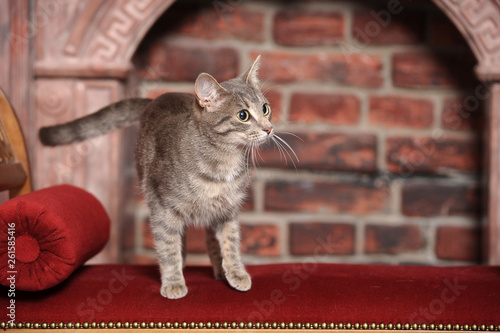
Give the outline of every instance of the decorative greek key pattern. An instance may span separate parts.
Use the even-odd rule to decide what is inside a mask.
[[[90,58],[94,60],[107,62],[116,58],[126,51],[121,49],[129,44],[129,40],[133,39],[135,36],[134,32],[138,25],[142,24],[148,18],[152,11],[151,9],[159,2],[152,0],[129,0],[121,2],[117,2],[118,6],[111,14],[105,26],[93,39],[89,48],[90,52]]]
[[[471,44],[471,46],[479,59],[479,61],[486,65],[500,65],[500,3],[490,0],[434,0],[434,2],[439,3],[448,10],[457,25],[461,26],[463,31],[467,33],[465,37]]]
[[[68,22],[69,29],[68,36],[64,41],[59,38],[48,38],[45,42],[60,50],[61,54],[56,56],[50,53],[43,54],[43,61],[38,62],[42,65],[46,63],[51,65],[55,61],[72,64],[74,59],[78,59],[80,63],[105,65],[111,62],[128,65],[129,58],[145,32],[153,24],[156,18],[175,0],[87,0],[85,6],[74,7],[73,22]],[[480,65],[491,68],[500,66],[500,0],[433,0],[439,7],[443,9],[460,29],[468,41],[479,60]],[[97,13],[105,12],[103,19],[95,20]],[[47,12],[63,15],[63,10]],[[47,28],[52,26],[48,23],[39,28]],[[57,7],[47,5],[49,9]],[[38,11],[44,9],[40,6]]]

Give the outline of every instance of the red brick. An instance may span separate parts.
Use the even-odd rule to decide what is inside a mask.
[[[477,82],[473,73],[473,69],[477,62],[473,55],[469,52],[457,52],[451,53],[426,51],[426,52],[415,51],[395,54],[392,59],[392,77],[394,86],[409,88],[454,88],[456,89],[473,87]]]
[[[438,47],[460,47],[467,48],[468,44],[463,37],[454,24],[444,14],[440,13],[441,14],[435,14],[430,17],[429,27],[430,45]]]
[[[367,225],[365,232],[365,253],[372,254],[398,254],[408,252],[413,252],[425,248],[425,241],[419,227],[415,225],[400,225],[394,226],[372,225]]]
[[[350,95],[328,94],[316,94],[294,93],[291,98],[290,119],[295,122],[312,123],[329,123],[335,125],[354,125],[359,122],[360,114],[360,102],[357,97]]]
[[[478,131],[484,128],[484,112],[484,106],[474,95],[471,95],[460,98],[448,98],[445,100],[441,117],[443,128],[452,130],[469,131]]]
[[[434,120],[433,111],[433,103],[429,100],[395,96],[378,96],[370,98],[369,115],[369,122],[372,124],[393,128],[401,127],[412,128],[428,128],[432,125]]]
[[[424,12],[413,10],[410,12],[403,12],[392,15],[385,9],[377,9],[375,10],[359,10],[354,12],[353,25],[353,35],[356,40],[364,44],[379,45],[392,45],[396,44],[405,45],[413,45],[423,43],[425,39],[425,29],[424,25],[426,18]]]
[[[187,253],[193,253],[202,254],[207,252],[206,243],[206,232],[205,228],[188,227],[186,230],[186,245],[185,243]]]
[[[382,186],[378,187],[372,182],[342,182],[326,181],[322,182],[316,181],[283,181],[277,180],[268,182],[265,187],[265,208],[267,211],[282,212],[310,212],[317,213],[322,212],[345,213],[350,213],[360,215],[383,211],[387,209],[390,194],[388,188]]]
[[[241,225],[241,231],[242,235],[241,244],[241,249],[243,253],[255,255],[268,256],[280,256],[280,246],[279,227],[272,225]],[[200,254],[207,253],[206,244],[206,232],[205,228],[188,227],[186,230],[186,249],[188,253],[193,253]],[[150,249],[154,249],[154,239],[149,225],[144,226],[144,234],[143,247]]]
[[[206,72],[210,74],[220,81],[224,81],[236,77],[239,71],[238,62],[239,61],[237,51],[231,48],[219,48],[187,47],[175,45],[168,43],[157,42],[151,46],[149,53],[144,54],[135,60],[138,70],[138,74],[142,79],[147,80],[184,81],[192,81],[193,83],[201,72]]]
[[[479,194],[477,188],[471,185],[457,184],[447,184],[425,183],[410,183],[404,184],[402,191],[402,212],[408,216],[477,216],[479,208]]]
[[[187,252],[192,253],[206,253],[205,229],[199,228],[190,227],[186,229],[186,246]],[[154,249],[154,237],[149,223],[143,225],[143,236],[142,247],[149,249]]]
[[[251,225],[241,224],[241,252],[246,254],[264,256],[280,256],[280,243],[279,228],[275,225]]]
[[[468,172],[478,170],[479,166],[479,143],[477,139],[457,138],[452,138],[443,136],[438,138],[420,137],[394,137],[387,139],[386,148],[386,155],[387,167],[391,172],[406,175],[410,175],[416,172],[439,173],[450,169],[464,171]]]
[[[319,53],[306,55],[304,54],[297,54],[275,51],[277,52],[252,52],[251,57],[253,58],[262,53],[260,75],[261,77],[274,82],[283,83],[288,83],[296,81],[317,82],[333,82],[350,86],[375,88],[383,85],[382,71],[383,63],[379,56],[363,54],[347,54]]]
[[[272,119],[273,123],[279,122],[279,121],[283,120],[283,97],[282,93],[277,90],[271,89],[265,90],[267,89],[263,89],[263,92],[269,103],[271,107],[272,111]]]
[[[294,9],[280,10],[275,16],[273,23],[273,32],[274,38],[277,44],[289,46],[304,46],[327,45],[333,45],[344,39],[344,18],[342,14],[337,12],[321,11],[313,11]]]
[[[263,148],[260,153],[263,161],[259,161],[260,165],[264,167],[286,168],[291,169],[295,168],[299,169],[359,172],[365,172],[370,173],[376,171],[376,160],[377,140],[374,135],[364,134],[337,134],[305,132],[299,132],[293,133],[299,137],[285,134],[281,134],[277,134],[284,139],[292,148],[295,152],[300,162],[298,164],[294,154],[287,149],[289,154],[280,152],[276,145],[270,144],[268,148]],[[294,161],[295,165],[290,161]]]
[[[219,39],[234,39],[246,41],[257,42],[263,41],[264,35],[264,13],[239,6],[233,7],[229,10],[223,12],[215,10],[211,2],[205,4],[201,3],[194,6],[193,5],[175,4],[165,13],[161,20],[161,27],[163,31],[168,31],[170,35],[178,35],[210,40]],[[160,27],[156,27],[159,31]]]
[[[290,252],[294,255],[348,255],[354,253],[355,233],[353,225],[348,224],[328,223],[292,223],[290,226]]]
[[[480,261],[480,252],[481,242],[480,231],[478,227],[443,226],[438,228],[436,240],[436,255],[439,259],[448,260],[465,261],[479,263]]]

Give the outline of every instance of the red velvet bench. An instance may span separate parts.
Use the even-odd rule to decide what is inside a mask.
[[[160,296],[160,278],[157,266],[109,265],[80,267],[83,263],[103,247],[109,236],[109,218],[98,200],[89,193],[76,187],[63,185],[37,191],[11,199],[0,206],[0,282],[4,285],[0,293],[0,327],[21,328],[54,327],[71,329],[76,327],[123,328],[137,327],[160,328],[285,328],[358,329],[483,330],[500,331],[500,267],[488,266],[458,267],[356,265],[322,264],[315,262],[247,267],[253,278],[252,290],[245,293],[232,290],[224,280],[214,280],[211,267],[186,267],[185,274],[189,294],[180,300],[169,300]]]
[[[62,283],[47,290],[36,292],[16,292],[15,303],[16,327],[31,328],[160,328],[165,329],[188,328],[302,329],[425,330],[500,330],[500,267],[483,266],[467,267],[445,267],[323,264],[307,263],[249,266],[248,270],[254,279],[250,292],[242,293],[231,289],[225,281],[215,280],[209,267],[188,267],[184,270],[189,291],[185,299],[169,300],[159,295],[160,282],[158,269],[154,266],[117,265],[83,266]],[[9,303],[7,296],[8,287],[1,289],[0,307],[5,315],[0,319],[2,327],[8,327],[5,311]]]
[[[83,263],[103,247],[109,236],[109,218],[98,200],[89,193],[76,187],[64,185],[36,191],[12,199],[0,205],[0,282],[4,285],[0,293],[0,327],[21,328],[53,327],[70,329],[75,327],[116,328],[144,327],[151,328],[288,328],[354,329],[473,330],[500,330],[500,267],[490,266],[459,267],[356,265],[322,264],[315,262],[247,267],[253,278],[252,290],[245,293],[232,290],[224,280],[214,280],[211,267],[186,267],[185,274],[189,294],[180,300],[169,300],[160,296],[160,278],[157,266],[109,265],[80,267]]]

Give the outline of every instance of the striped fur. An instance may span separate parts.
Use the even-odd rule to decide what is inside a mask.
[[[161,274],[161,294],[171,300],[187,295],[187,288],[182,272],[184,263],[183,242],[186,226],[193,224],[207,228],[207,246],[216,279],[225,278],[232,287],[242,292],[251,289],[251,279],[242,262],[240,252],[240,232],[237,220],[239,208],[245,197],[245,191],[249,183],[248,165],[252,162],[254,148],[271,139],[275,133],[271,124],[271,115],[266,106],[268,102],[261,92],[257,78],[258,59],[247,71],[238,77],[220,84],[208,74],[200,74],[195,84],[196,95],[175,93],[167,93],[152,101],[144,99],[134,99],[116,103],[94,114],[67,124],[42,129],[40,135],[42,142],[47,145],[65,144],[89,138],[130,124],[140,119],[140,130],[136,148],[136,165],[143,192],[151,211],[151,223]]]

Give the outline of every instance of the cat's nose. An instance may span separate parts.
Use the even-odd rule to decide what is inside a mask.
[[[274,127],[270,126],[268,127],[263,129],[263,131],[265,131],[268,135],[272,132],[273,128]]]

